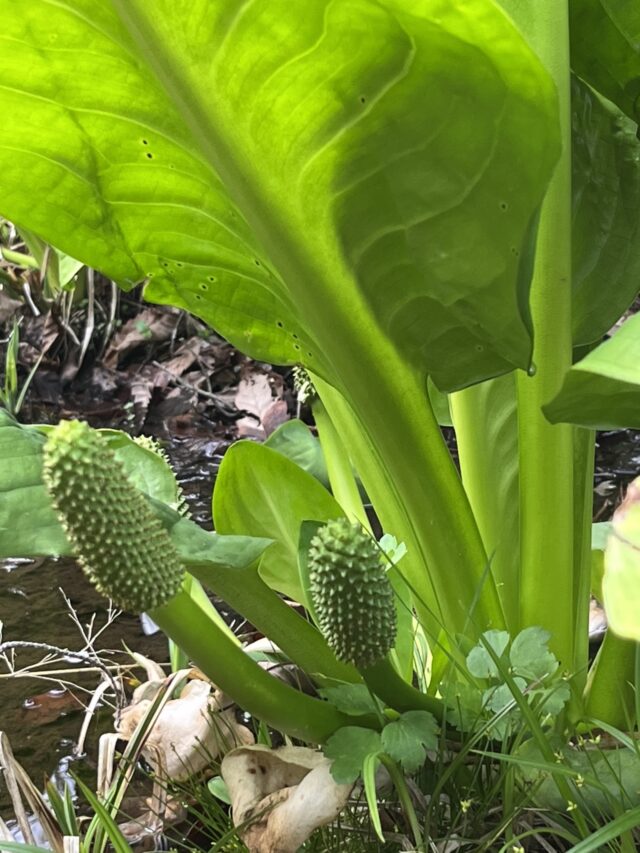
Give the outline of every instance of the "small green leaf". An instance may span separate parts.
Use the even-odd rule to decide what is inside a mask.
[[[482,644],[477,644],[467,656],[466,662],[469,673],[476,678],[499,678],[500,674],[493,660],[486,649]],[[491,630],[483,633],[483,638],[494,651],[498,658],[502,656],[509,642],[510,637],[507,631]]]
[[[241,570],[255,564],[265,550],[271,543],[270,539],[245,536],[225,536],[205,530],[192,520],[181,516],[174,510],[168,509],[157,501],[150,500],[152,507],[167,529],[182,561],[187,568],[193,567],[194,571],[203,576],[211,575],[211,582],[216,583],[213,574],[218,566]]]
[[[71,554],[71,548],[42,482],[42,450],[45,439],[37,429],[20,426],[7,412],[0,409],[0,492],[2,496],[0,503],[0,557],[28,557]]]
[[[474,729],[482,715],[482,695],[475,685],[464,682],[450,682],[441,685],[440,691],[447,706],[447,720],[459,730],[468,732]]]
[[[508,706],[514,703],[514,696],[507,684],[502,684],[498,686],[490,688],[484,692],[483,698],[483,702],[486,708],[496,714],[500,713]],[[527,685],[523,678],[516,676],[514,681],[519,690],[523,693]]]
[[[355,781],[360,774],[364,762],[367,756],[382,751],[380,734],[372,730],[354,726],[349,726],[340,729],[328,739],[324,747],[324,755],[332,761],[331,773],[335,781],[339,784],[349,784]]]
[[[529,627],[520,632],[514,640],[511,647],[510,654],[511,665],[514,673],[529,680],[538,680],[550,675],[557,670],[559,664],[555,656],[548,650],[548,642],[550,638],[550,633],[539,627]]]
[[[363,684],[349,684],[345,683],[330,687],[326,687],[320,690],[320,695],[333,705],[340,711],[349,715],[374,714],[378,712],[379,706],[373,698],[368,687]]]
[[[410,773],[417,771],[424,763],[427,750],[436,750],[438,743],[438,725],[433,715],[425,711],[416,710],[403,713],[397,721],[388,724],[383,730],[381,737],[384,750],[390,757],[399,762],[405,772]]]
[[[563,709],[570,697],[570,688],[568,683],[564,681],[557,681],[549,691],[544,691],[548,694],[539,707],[539,711],[544,715],[549,714],[556,717]]]
[[[221,776],[214,776],[207,784],[207,789],[214,797],[226,804],[230,805],[231,801],[226,783]]]
[[[405,543],[403,542],[398,543],[396,537],[390,534],[384,534],[379,541],[378,545],[388,559],[393,565],[397,565],[400,560],[406,555],[407,551]]]
[[[329,480],[322,448],[319,441],[311,432],[308,426],[299,419],[291,419],[280,426],[265,440],[264,445],[282,454],[321,482],[324,487],[329,488]]]

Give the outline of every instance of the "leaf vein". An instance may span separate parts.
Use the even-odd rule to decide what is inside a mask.
[[[338,139],[368,116],[375,108],[379,101],[408,76],[417,54],[416,42],[411,38],[409,51],[401,68],[386,81],[375,94],[371,96],[365,108],[357,112],[357,114],[345,119],[342,123],[324,143],[311,154],[301,166],[297,181],[297,188],[300,189],[305,177],[306,172],[321,155],[335,144]]]

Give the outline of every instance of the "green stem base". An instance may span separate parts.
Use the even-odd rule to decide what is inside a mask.
[[[275,677],[268,674],[227,636],[187,593],[181,592],[167,604],[152,611],[149,615],[167,635],[186,653],[217,687],[227,694],[242,708],[281,732],[308,742],[322,743],[339,728],[353,724],[373,728],[379,727],[374,716],[360,718],[348,717],[326,702],[310,697],[290,687]]]

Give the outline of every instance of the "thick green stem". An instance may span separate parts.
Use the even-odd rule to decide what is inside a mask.
[[[374,718],[361,718],[356,722],[327,703],[307,696],[267,673],[233,642],[187,593],[181,592],[167,604],[154,610],[150,615],[159,626],[197,665],[212,681],[215,685],[231,697],[243,709],[282,732],[309,742],[322,743],[339,728],[348,725],[378,726]]]
[[[191,573],[186,573],[183,583],[183,591],[191,596],[199,605],[219,626],[229,637],[234,642],[240,646],[240,643],[208,597],[199,581]],[[187,664],[187,656],[172,640],[168,640],[171,666],[173,672],[183,669]]]
[[[362,670],[362,675],[369,688],[387,705],[397,711],[425,710],[431,713],[440,723],[444,718],[445,706],[441,700],[423,693],[417,690],[399,676],[390,661],[386,659]]]
[[[574,609],[575,616],[574,635],[574,653],[572,673],[574,695],[579,695],[585,690],[589,659],[589,615],[591,591],[591,573],[592,551],[591,541],[593,512],[593,482],[595,455],[595,430],[576,427],[574,431]]]
[[[452,512],[458,507],[463,517],[471,522],[471,526],[462,525],[465,531],[463,542],[456,541],[453,531],[449,543],[448,564],[439,566],[449,572],[436,571],[426,557],[429,537],[440,540],[442,531],[437,529],[427,511],[412,512],[404,498],[396,468],[383,459],[378,448],[368,434],[361,414],[352,407],[338,391],[315,375],[314,382],[331,417],[347,445],[384,529],[405,543],[408,552],[397,569],[411,589],[422,626],[436,646],[441,627],[451,637],[468,629],[470,624],[475,625],[475,632],[480,633],[488,626],[502,627],[504,623],[500,604],[492,579],[488,579],[483,590],[482,603],[470,617],[473,598],[478,592],[487,558],[465,494],[455,470],[449,498]],[[477,575],[466,584],[454,558],[461,550],[476,552]],[[404,457],[404,465],[418,465],[416,455],[404,452],[404,442],[400,441],[395,448],[395,455]],[[443,443],[449,465],[454,466]],[[430,407],[428,416],[436,424]],[[420,476],[417,467],[412,476]],[[438,429],[438,442],[443,442]],[[446,544],[446,537],[439,544]]]
[[[463,484],[472,508],[490,561],[491,573],[497,585],[505,614],[506,626],[514,636],[517,632],[520,616],[519,564],[520,558],[519,535],[518,432],[516,382],[513,373],[465,389],[450,395],[450,408],[455,429]]]
[[[541,213],[531,294],[531,308],[535,339],[533,359],[536,371],[534,376],[518,375],[521,525],[521,626],[541,625],[550,631],[552,647],[565,669],[572,670],[574,665],[573,494],[573,426],[564,424],[550,425],[540,408],[559,391],[564,375],[571,365],[572,351],[571,326],[571,154],[568,10],[566,0],[536,0],[531,31],[527,32],[530,42],[556,83],[558,90],[563,151],[547,193]]]
[[[254,565],[241,570],[203,564],[190,566],[190,571],[209,589],[214,592],[273,642],[292,660],[311,676],[324,676],[343,681],[353,682],[360,680],[357,671],[353,666],[338,661],[319,631],[269,588],[260,577]]]
[[[370,524],[360,494],[349,455],[346,450],[345,446],[322,401],[318,398],[312,403],[312,411],[326,464],[331,488],[334,496],[352,522],[357,521],[367,530],[371,532]]]
[[[371,464],[374,459],[374,452],[364,436],[359,426],[351,415],[341,395],[329,385],[315,376],[316,389],[322,398],[321,406],[325,417],[343,445],[348,445],[358,470],[366,470],[369,475],[374,475],[374,479],[367,477],[367,483],[375,488],[372,494],[374,505],[383,507],[379,517],[385,531],[400,537],[402,542],[402,531],[410,529],[408,519],[402,512],[402,507],[393,500],[392,484],[388,482],[386,472],[382,472],[382,482],[388,484],[379,489],[377,476],[382,469]],[[396,565],[388,574],[395,593],[398,628],[395,646],[392,654],[397,667],[407,680],[411,681],[413,670],[413,649],[414,645],[413,626],[413,598],[404,576],[405,568],[411,554],[419,556],[419,545],[410,539],[405,543],[410,552],[403,560],[401,569]],[[414,567],[414,573],[422,573],[424,585],[431,583],[429,577],[424,571],[424,566],[419,560]],[[422,610],[423,624],[432,625],[433,618]],[[385,497],[384,502],[377,503],[379,494]]]

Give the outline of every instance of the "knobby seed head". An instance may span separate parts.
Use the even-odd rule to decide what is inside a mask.
[[[360,526],[343,518],[330,521],[321,527],[311,541],[308,558],[311,597],[321,631],[338,659],[365,668],[384,658],[393,647],[396,635],[396,614],[393,591],[386,572],[383,557],[376,543]]]
[[[141,492],[130,482],[124,469],[100,434],[80,421],[63,421],[49,433],[44,449],[43,479],[62,524],[84,571],[99,591],[113,600],[118,607],[135,612],[151,610],[168,602],[180,589],[184,571],[168,533],[153,513]]]

